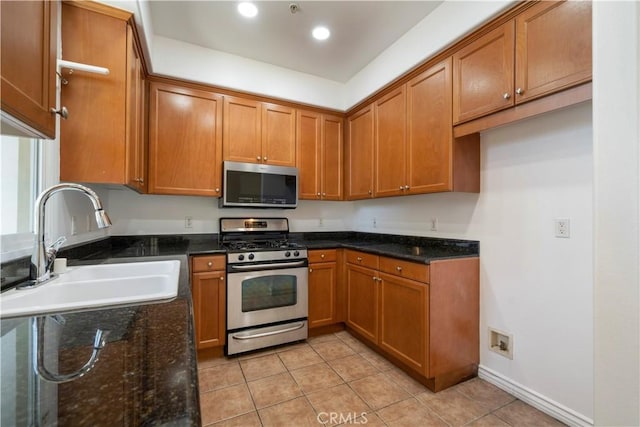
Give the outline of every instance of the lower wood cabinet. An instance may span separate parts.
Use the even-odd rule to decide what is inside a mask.
[[[338,301],[339,299],[339,292],[338,279],[340,274],[338,250],[334,249],[327,250],[312,250],[308,252],[309,264],[308,287],[308,326],[310,329],[319,327],[332,325],[341,321]]]
[[[226,297],[225,264],[225,255],[215,256],[194,256],[191,260],[191,277],[196,344],[198,350],[208,348],[224,346],[225,342]]]
[[[479,361],[479,258],[465,258],[434,261],[429,265],[404,261],[347,249],[345,256],[346,262],[347,308],[346,325],[357,336],[369,342],[382,353],[403,367],[434,391],[441,390],[476,374]]]

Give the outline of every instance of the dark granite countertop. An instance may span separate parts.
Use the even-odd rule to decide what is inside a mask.
[[[66,312],[43,316],[2,319],[0,323],[2,340],[2,419],[13,425],[200,425],[200,418],[196,353],[194,342],[193,317],[187,258],[184,253],[164,256],[78,260],[69,264],[86,264],[180,259],[181,263],[178,294],[176,298],[167,302],[132,305],[86,311]],[[90,358],[96,329],[109,331],[106,342],[93,369],[80,378],[66,383],[58,384],[46,381],[34,374],[31,356],[34,346],[32,339],[39,323],[43,336],[43,361],[47,371],[64,375],[77,371]]]

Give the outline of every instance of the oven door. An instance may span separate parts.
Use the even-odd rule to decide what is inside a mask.
[[[308,317],[308,271],[307,267],[278,269],[227,273],[227,329],[232,330],[296,319],[302,319]]]

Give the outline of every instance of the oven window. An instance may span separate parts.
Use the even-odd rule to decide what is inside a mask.
[[[297,299],[297,277],[294,275],[270,275],[268,276],[257,277],[243,280],[242,285],[242,312],[249,312],[280,307],[296,305]]]

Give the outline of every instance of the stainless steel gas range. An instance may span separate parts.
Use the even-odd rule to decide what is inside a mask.
[[[287,218],[220,218],[220,235],[221,244],[227,251],[227,354],[231,355],[280,344],[306,339],[307,335],[308,300],[308,262],[306,249],[288,240],[289,227]]]

